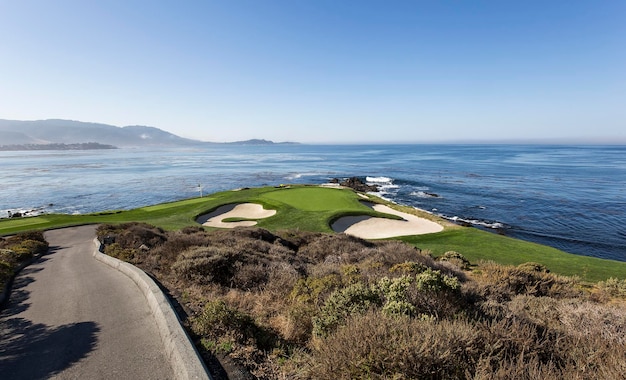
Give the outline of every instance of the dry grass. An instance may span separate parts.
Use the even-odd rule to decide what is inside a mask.
[[[423,320],[405,317],[392,317],[378,311],[373,311],[367,314],[354,317],[334,334],[319,342],[310,359],[307,378],[326,379],[418,379],[438,377],[445,378],[461,378],[472,366],[481,349],[479,331],[465,321],[443,321]]]

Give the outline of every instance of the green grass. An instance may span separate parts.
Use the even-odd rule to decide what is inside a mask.
[[[330,225],[332,221],[342,216],[351,215],[382,215],[359,202],[359,198],[354,191],[315,187],[294,187],[265,192],[259,196],[256,200],[267,208],[278,210],[277,214],[269,218],[259,220],[258,226],[272,230],[290,229],[295,228],[306,231],[327,232],[332,232]]]
[[[358,202],[358,196],[352,191],[316,187],[298,186],[291,188],[279,188],[269,187],[220,192],[201,198],[195,198],[123,211],[107,211],[98,213],[81,215],[49,214],[41,216],[0,220],[0,236],[14,234],[18,232],[36,229],[41,230],[78,225],[100,223],[120,223],[132,221],[149,223],[169,230],[173,230],[196,224],[196,217],[209,212],[222,205],[248,202],[259,203],[267,209],[274,209],[278,211],[276,216],[259,220],[259,226],[275,230],[279,229],[298,228],[305,230],[330,232],[329,221],[343,215],[360,214],[381,215]]]
[[[354,208],[357,195],[350,191],[345,191],[340,189],[303,187],[298,187],[294,188],[286,188],[268,192],[263,194],[263,199],[272,200],[284,204],[303,211],[333,211],[345,209]]]
[[[186,226],[196,225],[195,218],[226,204],[250,202],[261,204],[264,208],[278,210],[274,216],[258,220],[258,226],[273,231],[291,229],[318,232],[332,232],[330,225],[333,220],[345,215],[364,215],[381,216],[381,214],[362,204],[358,195],[352,191],[311,186],[295,186],[286,188],[266,187],[216,193],[202,198],[195,198],[123,211],[111,211],[82,215],[49,214],[44,216],[0,220],[0,237],[28,230],[41,230],[87,224],[103,223],[144,222],[169,230],[181,229]],[[427,249],[438,255],[451,250],[460,252],[473,263],[486,260],[515,265],[530,261],[541,263],[554,272],[565,275],[577,275],[583,280],[596,282],[611,277],[626,279],[626,263],[570,254],[549,247],[510,238],[475,229],[449,226],[441,233],[400,238],[422,249]]]
[[[475,228],[464,227],[449,229],[440,233],[417,236],[402,237],[401,240],[430,251],[437,257],[448,251],[456,251],[462,254],[471,262],[475,264],[481,261],[493,261],[501,264],[516,265],[526,262],[535,262],[543,264],[554,273],[570,276],[578,276],[585,281],[596,282],[611,277],[626,278],[626,262],[606,260],[579,255],[570,254],[551,247],[515,239],[480,230]]]

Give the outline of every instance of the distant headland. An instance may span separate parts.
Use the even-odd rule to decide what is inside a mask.
[[[6,120],[0,119],[0,151],[35,150],[73,150],[114,149],[124,147],[186,147],[222,144],[253,145],[298,144],[294,142],[285,142],[277,143],[262,139],[255,139],[225,143],[208,142],[184,138],[154,127],[144,126],[131,126],[119,127],[105,124],[56,119],[29,121]]]
[[[71,144],[59,143],[37,144],[22,144],[0,145],[0,151],[24,151],[47,150],[90,150],[113,149],[118,149],[116,146],[94,142],[89,142],[87,143],[75,143]]]

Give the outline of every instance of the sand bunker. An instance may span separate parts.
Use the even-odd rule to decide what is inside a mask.
[[[340,218],[331,225],[332,229],[336,232],[343,232],[347,234],[366,239],[380,239],[401,236],[425,234],[439,232],[443,230],[443,226],[435,222],[410,214],[401,212],[384,205],[375,204],[377,205],[370,206],[376,211],[399,216],[404,220],[396,220],[366,216],[349,216]]]
[[[242,204],[230,204],[219,207],[209,214],[204,215],[198,218],[198,222],[205,226],[223,228],[233,228],[243,226],[253,226],[257,224],[257,221],[251,220],[232,222],[223,222],[224,219],[233,218],[258,219],[266,218],[276,214],[276,210],[265,210],[262,205],[251,203],[246,203]]]

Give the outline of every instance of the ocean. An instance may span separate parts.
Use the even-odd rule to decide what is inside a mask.
[[[250,146],[230,145],[210,145],[199,148],[167,148],[67,151],[0,152],[0,217],[6,217],[9,212],[47,213],[56,212],[73,214],[132,208],[238,188],[285,184],[323,184],[334,178],[361,177],[380,186],[382,197],[401,204],[421,208],[446,218],[517,238],[548,245],[570,253],[626,261],[626,146],[472,145],[303,145]]]

